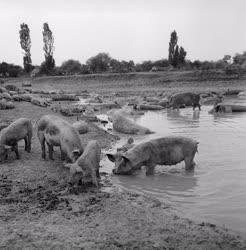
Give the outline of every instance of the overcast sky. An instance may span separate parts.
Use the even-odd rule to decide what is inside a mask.
[[[133,60],[137,62],[167,58],[170,33],[175,29],[178,34],[178,44],[184,47],[187,52],[187,59],[214,60],[220,59],[226,54],[232,55],[246,51],[246,31],[245,24],[246,0],[115,0],[0,0],[0,18],[1,28],[0,51],[0,61],[6,61],[10,63],[22,64],[22,55],[19,42],[19,29],[22,22],[28,23],[30,30],[32,44],[31,51],[33,64],[39,64],[44,60],[42,34],[42,27],[44,22],[48,22],[55,39],[55,48],[54,57],[56,61],[56,65],[60,65],[63,61],[71,58],[85,63],[88,58],[100,52],[107,52],[113,57],[120,60]]]

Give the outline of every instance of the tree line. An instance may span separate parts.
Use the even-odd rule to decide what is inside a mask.
[[[64,61],[58,68],[55,64],[55,60],[53,55],[55,47],[54,46],[54,37],[48,23],[44,23],[42,32],[43,38],[43,42],[44,60],[39,67],[32,64],[31,53],[31,41],[30,30],[27,24],[21,23],[19,32],[20,44],[23,55],[23,68],[17,65],[11,64],[4,62],[0,63],[0,75],[7,78],[7,76],[14,77],[25,74],[38,75],[63,75],[84,74],[101,73],[106,72],[119,73],[136,72],[157,71],[181,69],[186,70],[196,69],[199,70],[215,70],[222,69],[228,74],[233,74],[243,72],[246,67],[246,51],[242,54],[236,54],[233,58],[229,55],[225,55],[223,59],[216,61],[198,61],[200,60],[191,61],[186,59],[187,53],[183,47],[178,44],[178,36],[176,31],[171,32],[168,51],[168,58],[154,61],[149,60],[138,63],[135,64],[133,60],[127,61],[120,61],[111,57],[107,52],[100,53],[88,59],[85,64],[81,64],[79,61],[71,59]]]

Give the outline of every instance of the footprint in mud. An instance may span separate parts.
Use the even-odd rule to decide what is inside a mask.
[[[0,178],[0,197],[7,197],[12,190],[12,185],[13,187],[12,180],[8,180],[7,176],[3,175],[1,175]]]

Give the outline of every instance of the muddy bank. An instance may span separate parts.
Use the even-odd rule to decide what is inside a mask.
[[[85,190],[80,190],[79,194],[72,194],[67,192],[62,185],[55,182],[48,183],[44,186],[39,184],[33,187],[19,183],[14,183],[2,174],[0,178],[1,187],[5,188],[5,193],[1,192],[1,213],[0,236],[1,240],[0,247],[11,249],[19,248],[24,249],[42,248],[51,249],[55,248],[70,249],[242,249],[246,247],[246,242],[233,233],[209,223],[195,223],[190,220],[181,218],[174,214],[172,209],[157,200],[131,193],[123,192],[112,186],[109,176],[103,175],[100,191],[90,187]],[[104,192],[103,189],[108,189],[112,192]]]

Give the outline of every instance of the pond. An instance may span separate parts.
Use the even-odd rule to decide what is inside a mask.
[[[184,162],[174,166],[157,166],[154,176],[145,176],[144,170],[132,176],[114,176],[113,179],[115,183],[124,189],[136,191],[145,194],[151,195],[174,207],[177,211],[187,217],[207,221],[228,227],[234,230],[246,233],[246,113],[208,114],[212,106],[202,106],[202,111],[193,111],[192,108],[180,109],[180,111],[167,110],[156,112],[147,112],[142,116],[135,118],[136,122],[153,130],[155,134],[135,138],[136,143],[153,138],[171,135],[181,135],[196,139],[199,142],[198,153],[195,158],[196,166],[194,172],[188,174],[184,168]],[[241,104],[246,104],[246,99],[233,99],[229,100]],[[107,171],[112,170],[113,164],[107,160]]]

